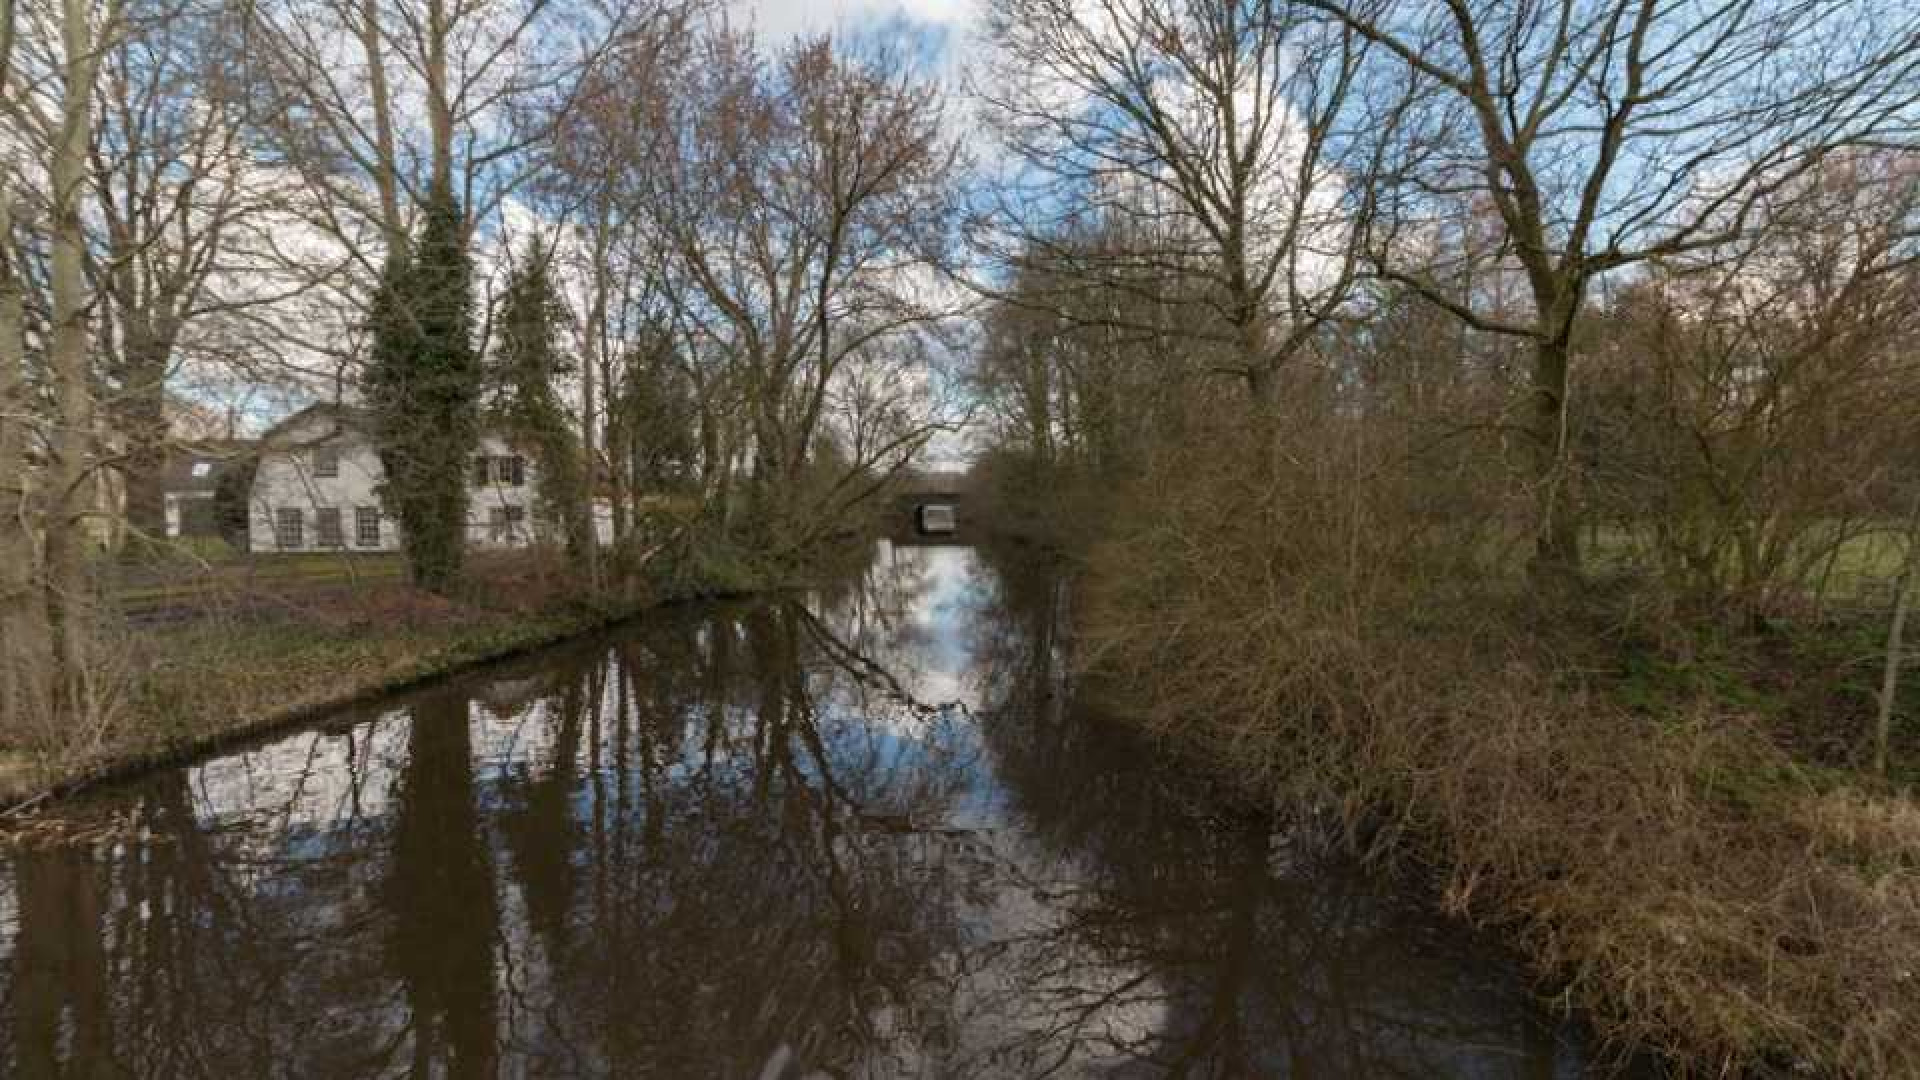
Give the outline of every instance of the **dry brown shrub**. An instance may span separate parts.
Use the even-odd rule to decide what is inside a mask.
[[[1486,448],[1424,444],[1416,431],[1332,420],[1281,425],[1276,435],[1229,423],[1158,458],[1118,535],[1095,555],[1086,623],[1092,669],[1125,693],[1128,712],[1195,745],[1249,782],[1341,813],[1352,835],[1410,836],[1436,870],[1444,903],[1467,916],[1509,924],[1529,954],[1613,1038],[1666,1052],[1682,1071],[1713,1074],[1809,1066],[1835,1075],[1920,1077],[1920,812],[1910,800],[1847,788],[1817,793],[1759,727],[1710,699],[1652,718],[1610,701],[1590,658],[1604,650],[1554,602],[1531,595],[1506,517],[1500,479],[1468,464],[1500,459]]]
[[[125,724],[136,679],[142,663],[138,641],[122,621],[97,612],[89,614],[85,635],[85,663],[77,671],[8,671],[8,683],[24,692],[10,696],[4,717],[0,719],[0,748],[24,755],[36,772],[95,752]],[[2,649],[0,663],[22,667],[47,663],[44,656],[22,655]]]

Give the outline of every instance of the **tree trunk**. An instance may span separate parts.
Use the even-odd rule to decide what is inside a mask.
[[[590,355],[581,365],[582,387],[581,446],[584,477],[583,488],[591,540],[584,553],[586,571],[589,587],[597,590],[600,584],[600,547],[595,495],[600,486],[601,471],[597,464],[595,429],[598,409],[596,379],[602,335],[598,325],[604,321],[605,291],[603,260],[599,255],[605,249],[602,243],[596,247],[595,271],[596,279],[594,296],[589,313],[587,332]],[[612,539],[617,543],[621,539],[616,525]],[[618,512],[617,498],[614,511]]]
[[[1264,413],[1269,412],[1277,402],[1277,380],[1272,369],[1263,365],[1248,368],[1246,375],[1249,397],[1256,409]]]
[[[125,550],[130,556],[166,537],[164,476],[168,453],[168,433],[165,412],[165,380],[170,350],[166,342],[158,339],[142,318],[134,318],[123,329],[125,337],[120,399],[114,412],[125,447],[122,471],[125,478],[125,517],[132,534]]]
[[[425,68],[428,122],[432,148],[431,175],[432,191],[452,194],[453,132],[453,108],[449,80],[447,49],[450,29],[444,0],[429,0]]]
[[[404,246],[406,241],[404,224],[401,218],[397,156],[391,109],[391,98],[385,70],[379,16],[379,0],[362,0],[361,41],[368,67],[368,82],[372,105],[377,165],[373,179],[379,194],[384,235],[389,255]]]
[[[52,314],[50,358],[58,419],[52,439],[53,464],[47,494],[46,540],[48,569],[47,596],[57,669],[62,679],[72,679],[85,663],[87,576],[85,535],[88,522],[88,494],[93,485],[87,461],[93,436],[89,354],[89,310],[84,263],[86,240],[81,212],[90,139],[91,93],[96,62],[87,0],[64,0],[62,33],[65,58],[65,80],[59,136],[53,148],[50,168],[52,224],[50,271]]]
[[[1905,559],[1895,583],[1894,607],[1890,621],[1874,736],[1874,772],[1883,778],[1887,772],[1892,723],[1905,656],[1905,625],[1910,611],[1915,578],[1920,574],[1920,499],[1916,499],[1915,505],[1907,523]]]
[[[16,723],[39,712],[48,700],[49,653],[45,606],[36,594],[38,554],[33,534],[25,454],[28,401],[25,374],[24,288],[16,271],[12,218],[14,193],[0,177],[0,714]]]
[[[1244,370],[1250,399],[1266,424],[1271,427],[1271,414],[1278,398],[1277,362],[1272,353],[1269,320],[1262,312],[1257,298],[1247,296],[1240,303],[1239,341],[1240,361]]]
[[[1536,344],[1533,375],[1531,433],[1535,453],[1534,476],[1538,517],[1532,571],[1539,580],[1565,583],[1577,580],[1581,570],[1578,521],[1568,486],[1569,474],[1566,403],[1570,347],[1563,333]]]

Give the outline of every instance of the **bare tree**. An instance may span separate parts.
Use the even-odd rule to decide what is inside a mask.
[[[298,190],[285,197],[285,209],[301,231],[321,238],[346,263],[329,283],[335,320],[352,327],[365,315],[385,257],[403,247],[425,200],[438,184],[461,208],[469,239],[499,226],[501,208],[529,180],[541,147],[581,84],[627,23],[658,6],[642,0],[566,9],[547,0],[269,0],[244,6],[244,74],[251,103],[250,128],[262,167],[299,177]],[[325,358],[336,373],[336,393],[344,393],[365,351],[357,331],[302,342],[303,350]],[[291,250],[292,260],[312,256]]]
[[[1277,376],[1351,300],[1362,269],[1361,242],[1371,217],[1381,133],[1394,125],[1405,103],[1387,87],[1373,100],[1358,78],[1367,57],[1366,39],[1287,0],[1185,2],[1181,0],[993,0],[988,21],[997,56],[980,88],[1017,162],[1040,181],[1038,191],[1020,189],[997,223],[1013,223],[1026,257],[1047,251],[1057,264],[1132,294],[1137,311],[1199,299],[1211,309],[1210,320],[1190,326],[1189,335],[1228,346],[1220,370],[1244,379],[1255,400],[1271,401]],[[1074,231],[1061,228],[1060,212],[1083,214],[1088,206],[1109,225],[1123,223],[1134,242],[1122,251],[1048,250],[1049,242]]]
[[[612,449],[618,397],[635,363],[653,355],[665,309],[659,282],[667,253],[648,229],[639,179],[670,140],[661,128],[676,79],[692,53],[695,22],[706,6],[697,2],[662,4],[627,22],[601,63],[585,75],[562,115],[550,120],[550,137],[539,146],[540,166],[527,189],[528,198],[550,224],[556,269],[571,288],[564,290],[575,309],[571,324],[578,347],[579,420],[583,470],[609,498],[612,539],[617,547],[627,544],[638,505],[626,456]],[[585,553],[589,578],[598,578],[598,551]]]
[[[983,321],[983,334],[974,355],[973,383],[997,429],[989,435],[1004,449],[1017,446],[1034,471],[1031,481],[1050,490],[1076,472],[1096,473],[1104,484],[1119,479],[1156,447],[1175,437],[1167,405],[1189,396],[1206,396],[1212,387],[1199,384],[1241,357],[1237,342],[1195,340],[1193,334],[1207,325],[1209,305],[1196,297],[1179,304],[1163,273],[1109,264],[1099,277],[1086,276],[1084,268],[1118,261],[1145,246],[1127,220],[1054,238],[1018,259]],[[1159,284],[1160,300],[1147,307],[1133,298]],[[1241,388],[1219,384],[1230,395]]]
[[[9,521],[5,527],[20,530],[15,543],[28,552],[37,541],[44,553],[44,571],[36,582],[23,582],[43,606],[51,633],[52,686],[79,677],[86,666],[90,591],[87,578],[87,539],[98,460],[93,393],[95,299],[87,276],[88,238],[85,222],[95,87],[103,56],[122,30],[121,5],[62,0],[57,4],[8,7],[4,94],[0,94],[0,109],[26,154],[45,162],[44,184],[14,194],[35,196],[41,201],[47,251],[45,366],[52,389],[53,410],[39,427],[47,464],[42,482],[31,484],[26,466],[25,413],[9,416],[5,468],[19,467],[19,492],[37,486],[36,503],[25,522]],[[21,247],[10,250],[5,291],[22,297]],[[25,344],[12,344],[13,328],[8,326],[9,343],[0,350],[9,367],[8,383],[19,386],[11,358],[25,356]],[[8,296],[5,323],[24,309]]]
[[[282,291],[239,280],[255,271],[239,255],[242,228],[278,194],[260,185],[249,158],[233,71],[236,19],[220,0],[137,0],[126,10],[124,38],[105,54],[98,95],[100,114],[89,155],[98,237],[91,260],[103,301],[103,407],[118,435],[128,523],[136,539],[165,536],[163,475],[169,439],[168,384],[182,360],[180,345],[197,319],[268,301]]]
[[[619,3],[566,10],[548,0],[272,0],[251,6],[247,32],[257,91],[265,98],[255,116],[293,167],[325,198],[312,209],[315,223],[353,243],[362,241],[361,227],[371,222],[381,243],[365,245],[371,252],[403,244],[411,211],[436,187],[454,195],[473,229],[492,218],[502,202],[525,183],[534,148],[547,138],[577,89],[633,18],[643,18],[653,5]],[[370,276],[379,259],[363,255]]]
[[[944,424],[938,418],[894,412],[900,424],[884,439],[854,430],[856,401],[871,419],[874,384],[862,384],[900,339],[928,333],[950,310],[932,292],[948,229],[956,151],[944,127],[941,95],[896,49],[883,45],[862,51],[824,37],[797,42],[765,68],[747,38],[720,31],[710,36],[698,75],[674,103],[672,151],[651,167],[646,197],[653,228],[672,253],[678,315],[700,343],[717,351],[734,369],[751,433],[753,496],[764,527],[784,544],[803,544],[867,489],[856,477],[897,468]],[[857,453],[819,486],[808,482],[827,439]],[[894,382],[900,392],[924,393]]]
[[[1892,511],[1888,490],[1914,443],[1909,390],[1920,373],[1907,345],[1920,327],[1913,299],[1920,224],[1920,170],[1906,154],[1852,152],[1833,155],[1756,211],[1753,235],[1706,258],[1674,258],[1651,265],[1587,316],[1574,362],[1592,365],[1585,404],[1569,427],[1583,466],[1584,505],[1590,520],[1611,525],[1620,536],[1641,538],[1675,597],[1705,597],[1728,615],[1776,615],[1802,594],[1815,569]]]
[[[40,707],[47,693],[47,610],[38,589],[36,528],[30,493],[28,463],[30,403],[26,367],[26,281],[15,217],[24,204],[25,193],[15,187],[11,162],[0,173],[0,711],[18,718]],[[13,100],[19,90],[12,75],[17,12],[12,0],[0,4],[0,100]],[[13,156],[22,148],[0,145],[0,155]]]
[[[1579,570],[1578,512],[1567,484],[1571,344],[1576,324],[1596,280],[1647,260],[1717,251],[1747,231],[1758,206],[1840,147],[1911,139],[1920,107],[1920,14],[1909,4],[1876,0],[1727,0],[1721,3],[1662,3],[1645,0],[1567,0],[1538,4],[1459,0],[1436,4],[1380,0],[1298,0],[1374,44],[1386,82],[1412,81],[1430,95],[1396,154],[1395,184],[1387,198],[1397,223],[1421,222],[1437,203],[1462,192],[1483,195],[1497,211],[1530,293],[1531,311],[1517,320],[1492,314],[1402,263],[1407,232],[1385,228],[1376,237],[1385,271],[1478,329],[1523,338],[1533,348],[1528,430],[1534,450],[1537,514],[1536,566],[1556,578]]]

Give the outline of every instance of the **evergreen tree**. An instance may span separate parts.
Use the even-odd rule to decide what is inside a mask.
[[[531,449],[535,462],[540,511],[545,520],[558,526],[570,552],[582,551],[590,539],[587,488],[579,444],[555,393],[554,383],[572,370],[556,344],[565,313],[550,276],[547,258],[534,246],[515,268],[503,295],[498,317],[497,406],[503,425],[517,444]]]
[[[630,353],[621,378],[610,393],[607,451],[635,490],[652,495],[685,493],[695,487],[698,462],[698,436],[693,424],[698,412],[686,380],[676,364],[672,341],[663,329],[653,328],[644,334],[641,345]]]
[[[364,386],[386,477],[380,494],[387,510],[400,524],[413,581],[425,588],[443,593],[459,576],[464,551],[468,506],[466,479],[471,457],[478,444],[478,405],[483,373],[472,334],[472,278],[462,211],[451,193],[437,190],[429,199],[420,235],[409,251],[390,253],[372,308],[373,347]]]

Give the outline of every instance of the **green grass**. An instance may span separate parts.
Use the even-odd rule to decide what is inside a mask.
[[[137,630],[117,658],[115,679],[126,695],[123,708],[101,743],[83,751],[24,743],[0,744],[0,803],[10,803],[67,782],[204,748],[232,735],[264,729],[315,710],[335,707],[440,674],[585,632],[635,609],[589,612],[562,606],[540,611],[496,610],[463,603],[413,598],[412,590],[387,585],[388,604],[355,591],[303,607],[237,618],[210,617]]]
[[[1839,547],[1833,556],[1830,587],[1833,593],[1840,596],[1873,597],[1887,589],[1899,574],[1905,554],[1905,543],[1894,527],[1890,526],[1849,539]]]
[[[1795,583],[1810,595],[1843,604],[1880,603],[1899,573],[1906,550],[1900,523],[1890,522],[1855,523],[1847,527],[1850,534],[1827,550],[1841,524],[1835,523],[1809,530],[1804,540],[1804,555],[1808,568],[1803,580]],[[1583,538],[1589,568],[1604,573],[1618,573],[1650,568],[1654,565],[1654,540],[1648,530],[1615,524],[1588,527]]]
[[[219,563],[183,563],[125,568],[115,593],[125,611],[135,613],[178,604],[210,600],[241,590],[279,590],[343,584],[400,580],[407,573],[404,558],[396,553],[313,552],[250,556]]]

